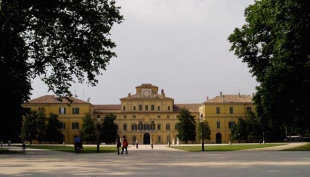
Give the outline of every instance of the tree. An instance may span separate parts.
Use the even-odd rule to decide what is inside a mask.
[[[181,141],[185,141],[187,145],[188,141],[195,141],[196,139],[196,123],[194,118],[195,117],[191,115],[189,110],[184,108],[183,107],[180,111],[179,115],[177,117],[179,121],[176,125],[176,126],[178,133],[178,139],[179,137]]]
[[[211,131],[210,128],[209,124],[207,120],[204,120],[203,123],[203,135],[204,139],[206,139],[210,140]],[[197,138],[201,140],[202,139],[201,135],[202,135],[201,129],[202,131],[202,123],[197,123],[197,127],[196,125],[197,129],[196,130],[197,134]]]
[[[251,73],[255,76],[258,83],[256,95],[254,97],[254,101],[257,106],[256,116],[261,123],[264,132],[268,131],[272,132],[270,138],[274,139],[282,133],[283,126],[292,126],[299,134],[304,134],[309,131],[310,115],[310,96],[309,92],[310,88],[310,28],[309,24],[310,18],[310,1],[306,0],[259,0],[245,9],[246,24],[240,28],[236,28],[228,39],[232,45],[230,50],[234,52],[237,57],[242,59],[242,61],[247,63]]]
[[[45,114],[45,110],[46,109],[42,108],[38,111],[37,124],[37,130],[38,134],[37,139],[41,145],[41,142],[45,140],[46,126],[46,121],[47,119]]]
[[[23,140],[28,139],[30,144],[31,143],[33,139],[37,139],[38,132],[37,129],[37,124],[38,124],[37,120],[38,116],[38,112],[36,111],[29,111],[25,116],[25,118],[23,122],[21,132],[21,137],[19,137]]]
[[[46,140],[50,142],[51,144],[53,140],[54,141],[58,141],[61,133],[61,127],[62,127],[61,123],[58,118],[58,115],[56,114],[50,113],[48,120],[46,131]]]
[[[71,84],[77,81],[81,83],[85,80],[93,87],[98,83],[96,76],[102,74],[102,70],[105,70],[111,58],[117,56],[112,50],[116,45],[109,38],[111,28],[116,23],[121,23],[123,19],[114,0],[78,0],[74,1],[62,0],[1,0],[0,5],[0,92],[5,93],[0,101],[0,106],[4,111],[2,116],[6,118],[0,119],[0,139],[17,139],[19,134],[22,120],[22,109],[21,104],[25,101],[29,100],[31,93],[31,80],[36,77],[40,77],[47,85],[50,91],[52,91],[58,96],[63,97],[68,99],[72,95],[70,91]]]
[[[94,124],[92,120],[91,115],[88,113],[84,115],[86,116],[82,118],[83,123],[81,128],[79,132],[80,137],[83,141],[87,141],[87,143],[90,141],[94,142],[96,138],[96,134]]]
[[[107,114],[109,115],[105,115],[101,128],[101,131],[100,138],[103,142],[108,143],[114,143],[116,139],[118,136],[117,132],[118,128],[117,124],[114,123],[114,120],[116,120],[116,116],[112,113]]]

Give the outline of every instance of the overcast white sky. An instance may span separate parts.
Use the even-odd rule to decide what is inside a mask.
[[[112,58],[110,64],[99,78],[99,84],[95,87],[91,87],[86,84],[74,84],[71,90],[78,95],[78,98],[86,100],[90,98],[91,104],[120,104],[120,98],[126,97],[128,93],[135,94],[135,87],[147,82],[158,86],[159,90],[164,89],[167,97],[174,98],[175,103],[203,103],[208,95],[211,98],[217,96],[221,92],[225,94],[246,94],[250,95],[255,92],[256,81],[249,71],[246,63],[242,63],[230,50],[230,43],[226,40],[236,27],[240,28],[244,23],[244,10],[248,5],[253,4],[255,0],[116,0],[116,4],[121,7],[120,11],[126,20],[119,25],[113,26],[111,39],[118,45],[114,50],[117,54],[118,58]],[[33,84],[32,99],[48,94],[48,88],[38,79],[34,79]]]

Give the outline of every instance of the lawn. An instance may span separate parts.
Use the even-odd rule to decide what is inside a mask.
[[[20,151],[10,151],[6,149],[1,149],[0,147],[0,154],[19,154],[23,152]]]
[[[69,152],[74,153],[74,147],[72,146],[66,146],[58,145],[60,146],[50,145],[52,146],[46,145],[32,145],[30,146],[26,146],[26,150],[27,152],[27,148],[42,149],[47,149],[56,151]],[[100,146],[99,151],[99,153],[111,153],[116,152],[116,147],[112,146]],[[97,153],[97,146],[85,146],[84,144],[83,150],[84,151],[80,153]]]
[[[241,145],[238,144],[234,145],[222,145],[206,146],[204,147],[205,151],[234,151],[248,149],[262,148],[271,147],[282,145],[286,145],[284,144],[243,144]],[[202,151],[202,147],[200,146],[171,146],[171,148],[173,148],[187,151],[191,152],[195,152]]]
[[[302,146],[296,147],[290,149],[286,149],[283,151],[310,151],[310,143],[308,143]]]

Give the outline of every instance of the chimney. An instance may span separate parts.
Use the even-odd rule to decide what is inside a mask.
[[[224,102],[224,94],[222,97],[222,102]]]
[[[165,94],[164,93],[164,89],[161,89],[161,95]]]
[[[130,98],[131,97],[131,93],[128,93],[128,97]]]
[[[222,97],[222,92],[220,92],[220,97]]]
[[[240,97],[240,93],[238,93],[239,98]]]
[[[207,100],[208,102],[209,98],[207,95]]]

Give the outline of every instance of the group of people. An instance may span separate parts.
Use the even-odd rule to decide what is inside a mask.
[[[116,144],[118,156],[120,153],[120,147],[122,147],[121,154],[123,154],[124,153],[124,149],[126,154],[128,154],[128,148],[127,150],[128,144],[128,142],[126,136],[123,136],[123,138],[122,142],[123,140],[122,144],[119,136],[116,140]],[[153,139],[152,137],[150,141],[151,147],[153,150]],[[136,149],[138,149],[138,140],[136,140],[135,146],[136,144]]]
[[[118,156],[120,153],[120,147],[122,147],[122,149],[121,154],[122,154],[124,153],[124,149],[126,154],[128,154],[128,148],[127,150],[128,144],[128,142],[126,137],[124,135],[123,137],[123,141],[121,144],[119,136],[116,140],[116,144]]]

